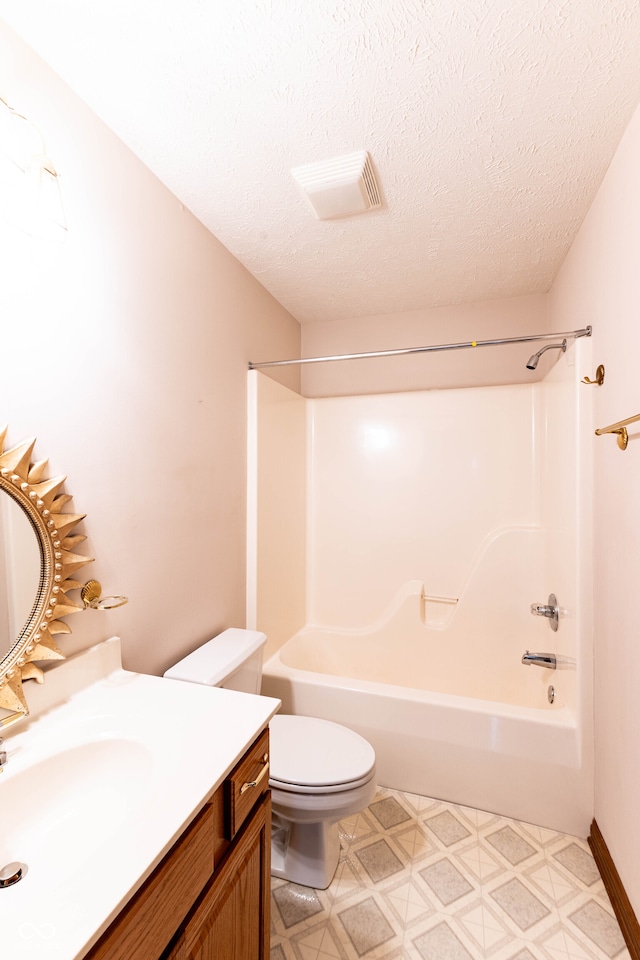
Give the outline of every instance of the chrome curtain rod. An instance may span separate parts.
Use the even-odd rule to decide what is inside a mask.
[[[415,354],[500,345],[559,339],[574,339],[591,336],[593,328],[589,325],[585,328],[573,331],[488,340],[435,345],[369,352],[297,359],[253,363],[249,362],[248,366],[250,370],[282,366],[350,360]]]

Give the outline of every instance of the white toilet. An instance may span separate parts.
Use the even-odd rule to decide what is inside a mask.
[[[329,721],[308,717],[275,715],[270,724],[270,785],[272,792],[273,823],[272,828],[272,875],[318,889],[324,889],[330,884],[338,863],[340,848],[338,821],[363,810],[375,796],[375,753],[370,744],[354,731]],[[165,677],[215,686],[256,694],[260,689],[265,634],[255,631],[231,628],[209,641],[167,671]]]

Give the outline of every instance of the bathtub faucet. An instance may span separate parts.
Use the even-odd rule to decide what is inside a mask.
[[[556,669],[557,662],[555,653],[531,653],[527,650],[523,656],[521,662],[523,664],[528,666],[532,664],[551,669]]]

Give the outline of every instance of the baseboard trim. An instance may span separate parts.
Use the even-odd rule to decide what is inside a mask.
[[[640,925],[625,890],[622,882],[595,818],[592,822],[588,842],[601,875],[606,890],[617,918],[630,955],[631,960],[640,960]]]

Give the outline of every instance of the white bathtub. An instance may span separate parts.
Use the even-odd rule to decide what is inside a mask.
[[[520,680],[519,705],[512,688],[500,681],[499,661],[474,659],[473,650],[483,648],[476,632],[471,645],[456,654],[457,630],[427,626],[420,584],[411,582],[399,593],[392,618],[367,630],[339,631],[307,627],[285,643],[264,665],[262,693],[282,699],[283,712],[321,717],[347,725],[368,739],[376,750],[378,783],[387,787],[467,805],[580,836],[587,836],[592,812],[588,777],[582,767],[581,739],[574,709],[561,701],[550,705],[545,694],[550,681],[562,687],[561,672],[522,666],[519,661],[525,645],[513,641],[512,675]],[[500,702],[488,698],[491,676],[495,676],[494,690],[510,689]],[[435,689],[417,689],[418,677]],[[447,675],[457,692],[446,692]],[[416,617],[415,604],[422,604],[423,616]],[[455,620],[457,615],[445,612],[443,617]],[[448,656],[436,655],[445,646]],[[437,661],[441,668],[429,670]],[[461,669],[455,671],[456,656]]]

